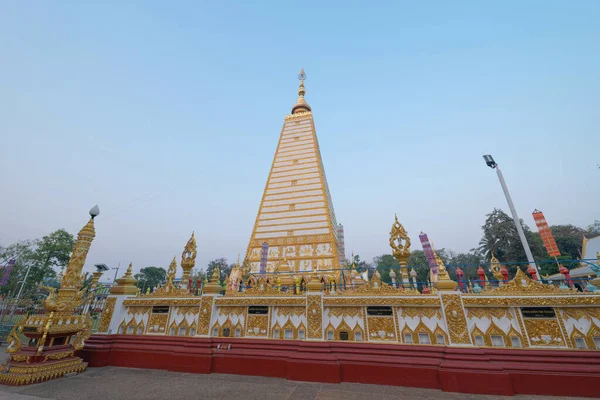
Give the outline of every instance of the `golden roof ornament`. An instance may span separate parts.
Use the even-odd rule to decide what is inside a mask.
[[[502,276],[501,269],[501,265],[499,261],[492,252],[492,256],[490,262],[490,270],[492,273],[495,279],[500,283],[504,282],[504,277]]]
[[[397,215],[395,215],[395,221],[392,226],[389,242],[392,249],[392,254],[397,261],[399,262],[400,266],[407,266],[407,261],[410,255],[410,246],[411,242],[404,227],[400,224],[398,220]]]
[[[190,274],[195,265],[195,260],[197,253],[196,249],[197,249],[195,237],[194,238],[194,231],[184,248],[182,253],[181,266],[183,271],[182,280],[182,287],[187,287]]]
[[[298,75],[298,79],[300,80],[300,84],[298,89],[298,93],[299,97],[296,103],[293,107],[291,113],[294,114],[302,112],[310,112],[311,108],[306,102],[304,98],[306,92],[304,85],[304,80],[306,79],[306,75],[303,68]]]
[[[137,282],[132,273],[132,263],[130,263],[125,273],[122,277],[115,280],[117,284],[109,289],[110,294],[121,295],[136,295],[138,292],[136,285]]]
[[[443,291],[451,291],[455,290],[458,285],[458,283],[450,279],[447,269],[443,261],[439,255],[435,252],[435,258],[439,269],[438,272],[438,281],[433,284],[435,289]]]

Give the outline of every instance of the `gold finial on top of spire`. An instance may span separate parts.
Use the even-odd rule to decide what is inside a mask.
[[[303,112],[310,112],[311,110],[310,106],[306,102],[304,98],[306,91],[304,85],[304,80],[306,79],[306,75],[303,68],[298,75],[298,79],[300,80],[300,84],[298,89],[298,93],[299,97],[296,103],[292,109],[292,114]]]

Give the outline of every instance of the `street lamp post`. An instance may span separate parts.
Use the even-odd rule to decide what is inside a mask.
[[[536,269],[538,273],[536,275],[537,279],[541,281],[541,275],[539,269],[534,260],[518,216],[511,197],[500,168],[491,155],[484,155],[483,157],[488,167],[496,170],[498,177],[511,212],[516,228],[525,252],[530,266]]]

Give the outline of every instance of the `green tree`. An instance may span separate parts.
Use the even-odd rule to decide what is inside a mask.
[[[7,284],[0,288],[0,293],[5,294],[12,295],[16,294],[20,285],[19,281],[23,280],[28,268],[33,265],[35,245],[35,241],[31,240],[25,240],[0,248],[0,265],[6,265],[10,260],[14,259],[16,262],[10,275]]]
[[[75,241],[74,237],[63,229],[60,229],[40,239],[36,240],[29,240],[18,242],[0,250],[0,260],[16,259],[16,263],[7,285],[0,289],[3,294],[17,294],[24,279],[23,293],[33,290],[38,285],[43,282],[55,280],[57,275],[54,267],[63,268],[67,265],[74,247]]]
[[[482,227],[483,232],[483,236],[480,241],[478,250],[483,254],[486,260],[491,260],[492,253],[502,262],[522,262],[527,260],[527,258],[514,223],[512,218],[508,216],[505,212],[499,209],[494,209],[491,213],[487,214],[485,223]],[[543,259],[548,257],[538,233],[533,233],[527,225],[521,220],[520,221],[534,257]],[[512,269],[516,270],[516,266],[512,266]]]
[[[554,237],[559,250],[563,256],[569,256],[569,259],[577,259],[581,258],[582,245],[584,233],[586,233],[584,229],[568,224],[570,225],[554,225],[549,227]]]
[[[381,276],[382,281],[389,284],[391,283],[390,272],[390,268],[394,268],[396,275],[396,282],[400,282],[400,276],[398,272],[399,263],[397,261],[391,254],[385,254],[378,256],[373,259],[373,264],[379,272]]]
[[[139,273],[135,274],[134,276],[137,281],[137,285],[144,294],[149,287],[152,292],[158,286],[166,282],[166,271],[163,267],[147,266],[149,267],[142,268]]]
[[[586,237],[591,238],[595,237],[600,235],[600,220],[596,220],[586,228]]]
[[[56,277],[56,272],[54,268],[60,268],[62,271],[68,264],[75,244],[75,240],[74,236],[63,229],[59,229],[37,241],[37,246],[33,255],[34,265],[31,269],[28,280],[31,280],[32,284],[36,285],[47,279],[52,279]]]

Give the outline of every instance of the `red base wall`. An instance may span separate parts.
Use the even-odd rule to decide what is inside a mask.
[[[80,354],[91,367],[113,366],[162,369],[173,371],[203,373],[226,373],[261,376],[278,377],[295,380],[337,383],[341,381],[441,389],[450,392],[509,395],[520,394],[557,395],[600,397],[597,385],[600,374],[600,352],[593,351],[489,349],[434,346],[372,344],[368,343],[316,342],[253,339],[195,338],[162,336],[94,335],[89,338]]]

